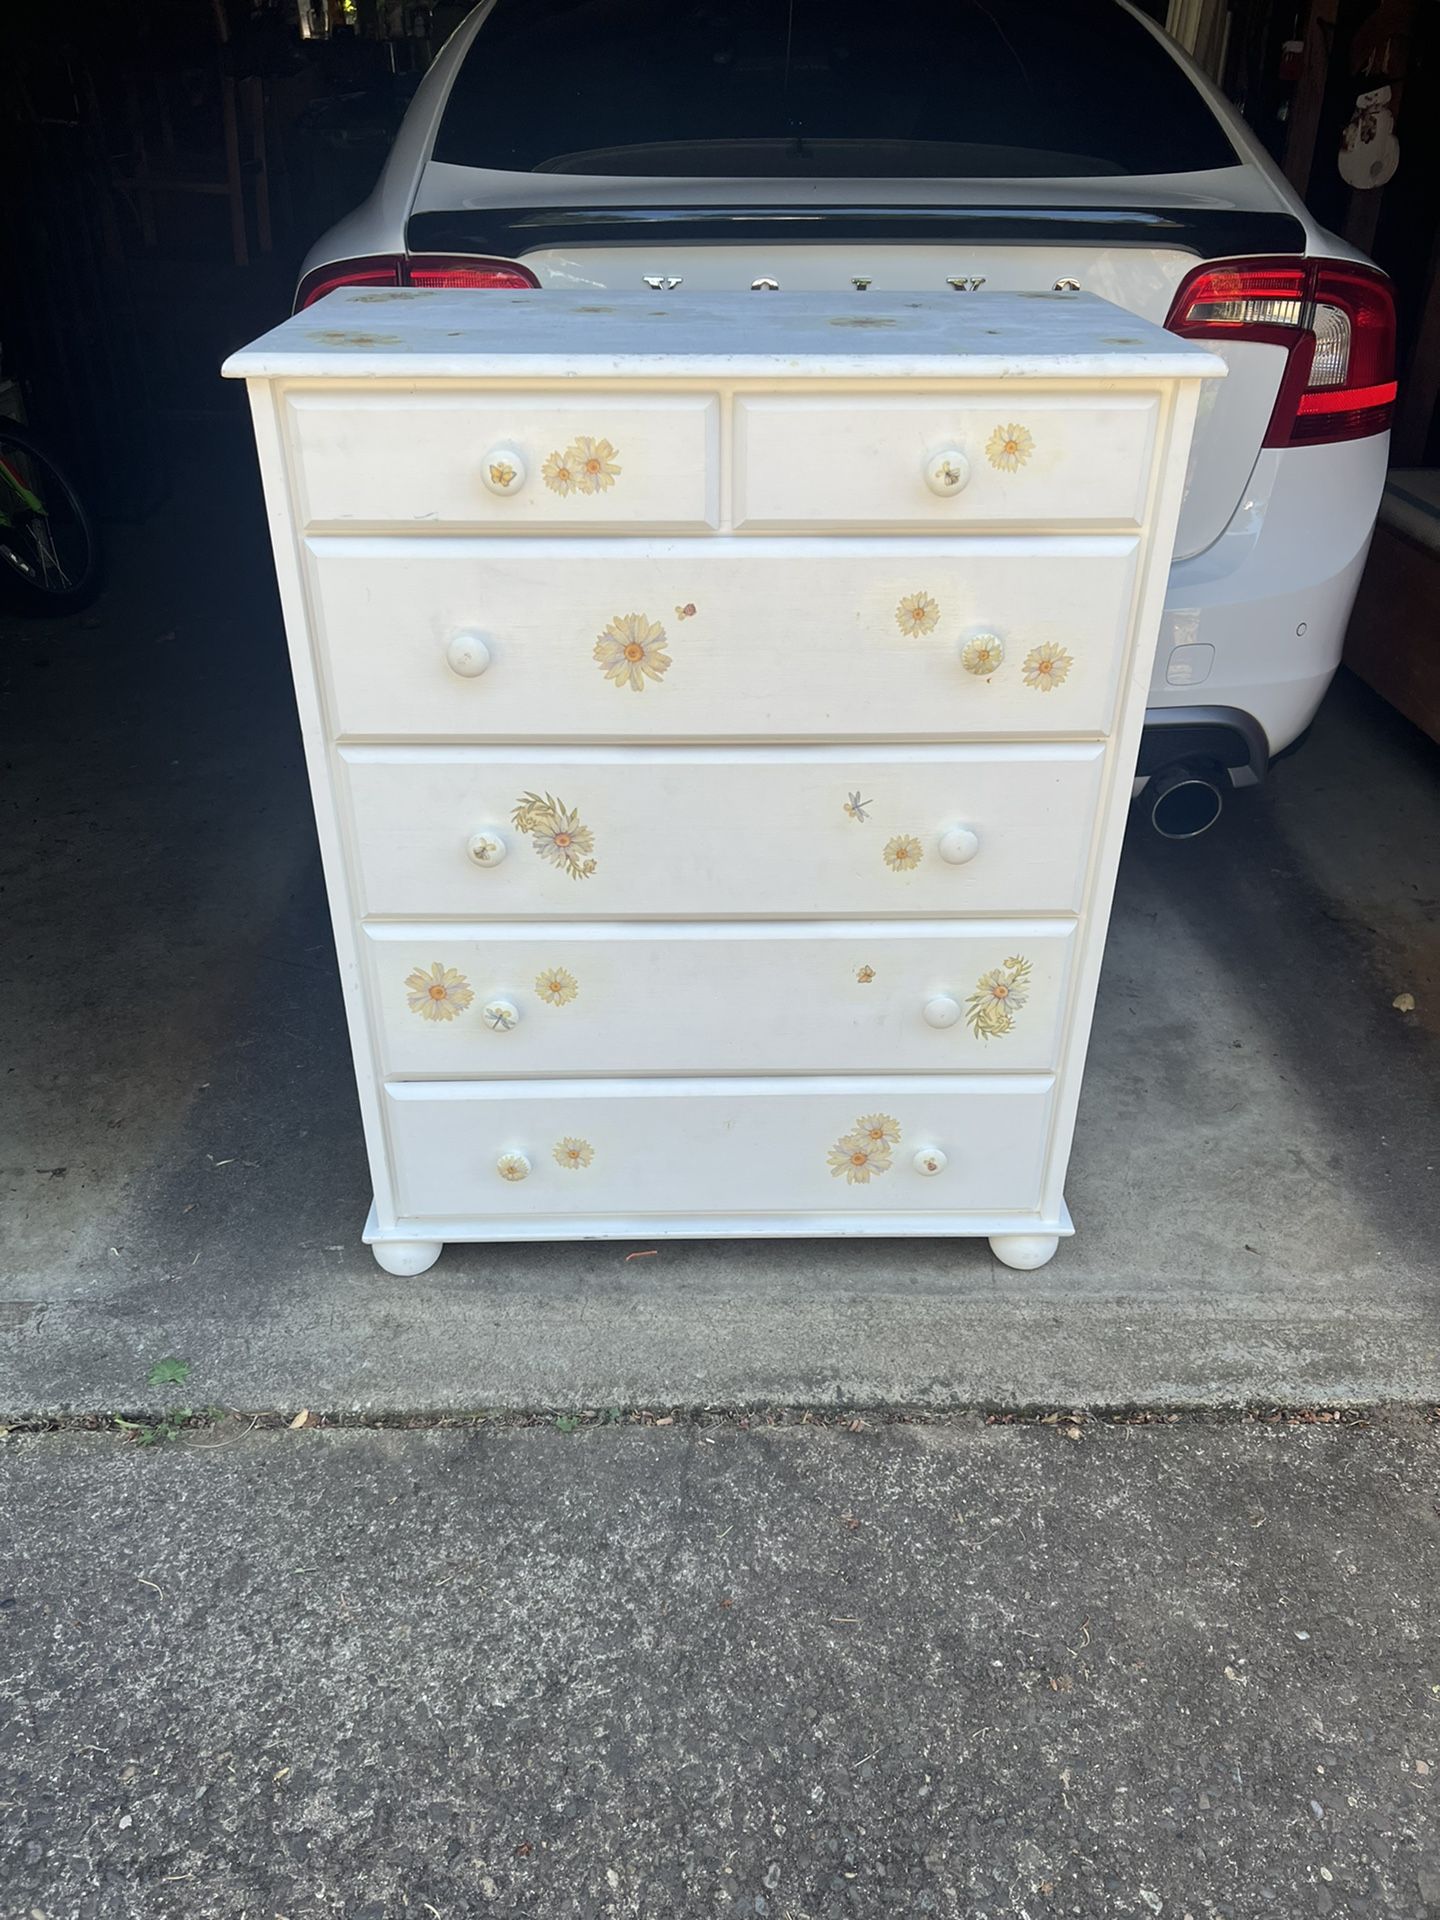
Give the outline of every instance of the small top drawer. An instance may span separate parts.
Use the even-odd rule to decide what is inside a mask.
[[[825,527],[841,531],[1042,525],[1048,528],[1131,528],[1143,522],[1159,396],[1146,392],[1034,396],[1019,388],[987,394],[739,396],[734,403],[734,522],[737,528],[777,530]]]
[[[296,494],[302,522],[307,526],[371,524],[434,528],[606,532],[640,525],[659,530],[704,530],[719,523],[718,399],[711,395],[529,394],[505,391],[358,392],[302,389],[287,394],[288,431],[297,457]]]

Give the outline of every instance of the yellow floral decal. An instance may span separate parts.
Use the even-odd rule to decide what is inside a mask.
[[[903,633],[920,635],[932,632],[941,617],[937,602],[926,593],[920,592],[902,598],[896,610],[895,619]]]
[[[428,973],[419,967],[407,977],[405,984],[409,1009],[423,1018],[435,1022],[449,1022],[471,1005],[475,996],[466,978],[458,971],[435,962]]]
[[[1022,426],[1012,423],[995,428],[986,445],[987,456],[992,466],[1003,471],[1015,472],[1029,460],[1034,448],[1033,436]]]
[[[563,968],[552,968],[544,971],[535,979],[535,991],[541,999],[553,1006],[563,1006],[574,1000],[578,992],[578,984],[574,976]]]
[[[1031,963],[1022,957],[1014,956],[1005,960],[1002,966],[982,975],[967,1000],[966,1021],[975,1035],[985,1040],[1010,1033],[1014,1026],[1014,1015],[1025,1005],[1028,998]]]
[[[892,838],[883,847],[883,858],[890,869],[897,872],[913,871],[920,863],[923,856],[923,849],[920,841],[912,835],[901,834]]]
[[[489,465],[489,476],[492,484],[507,489],[516,480],[516,469],[508,463],[500,462]]]
[[[540,795],[528,792],[521,796],[512,814],[512,822],[518,830],[530,836],[533,849],[539,855],[577,880],[590,877],[596,870],[593,832],[581,822],[578,813],[550,794]]]
[[[843,809],[846,815],[857,822],[865,822],[868,816],[866,809],[874,803],[862,798],[860,789],[848,793]]]
[[[594,494],[610,489],[621,470],[617,462],[617,449],[607,440],[581,437],[566,451],[565,462],[576,473],[576,484],[582,493]]]
[[[693,602],[683,606],[677,605],[675,609],[676,618],[682,621],[696,615],[697,609]]]
[[[996,635],[981,635],[971,640],[964,648],[961,655],[962,664],[966,671],[979,676],[991,675],[1000,665],[1004,656],[1003,644]]]
[[[875,969],[868,965],[861,965],[856,971],[856,981],[861,984],[869,984],[875,979],[876,975]]]
[[[577,479],[571,456],[574,449],[564,454],[554,450],[542,464],[542,474],[547,486],[561,496],[567,495],[577,487]]]
[[[522,1154],[506,1153],[499,1157],[496,1164],[498,1173],[507,1181],[516,1182],[524,1179],[530,1170],[528,1162]]]
[[[567,1137],[558,1142],[553,1150],[555,1160],[562,1168],[576,1170],[587,1167],[593,1162],[594,1150],[589,1142],[579,1138]]]
[[[1045,644],[1031,650],[1022,664],[1022,677],[1027,685],[1046,693],[1063,683],[1068,676],[1072,662],[1071,657],[1062,646]]]
[[[872,1177],[885,1173],[892,1165],[892,1147],[900,1141],[901,1129],[892,1116],[874,1113],[857,1119],[853,1130],[836,1141],[829,1151],[828,1162],[832,1177],[844,1177],[847,1184],[867,1184]]]
[[[619,687],[627,686],[642,693],[647,679],[659,681],[673,662],[666,648],[666,637],[663,627],[643,614],[632,613],[615,617],[596,642],[592,655],[607,679]]]

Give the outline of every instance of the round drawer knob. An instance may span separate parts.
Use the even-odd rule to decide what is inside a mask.
[[[500,1155],[496,1162],[496,1170],[502,1179],[514,1182],[522,1180],[528,1176],[532,1169],[532,1163],[527,1155],[518,1151],[512,1151]]]
[[[497,833],[490,830],[480,830],[470,836],[466,844],[467,855],[474,864],[483,868],[494,868],[501,864],[506,857],[508,850],[505,840]]]
[[[457,676],[469,678],[477,677],[485,672],[491,663],[491,652],[485,641],[477,634],[469,632],[455,634],[446,647],[446,660],[449,667]]]
[[[912,1160],[913,1169],[919,1175],[928,1177],[936,1175],[943,1171],[947,1163],[947,1155],[940,1148],[927,1146],[916,1150]]]
[[[515,494],[524,486],[527,477],[524,458],[510,446],[491,449],[485,456],[481,470],[482,483],[493,494],[504,497]]]
[[[922,1010],[925,1022],[935,1029],[947,1029],[957,1025],[962,1016],[962,1009],[957,1001],[947,995],[938,995],[926,1002]]]
[[[926,462],[923,470],[925,482],[932,492],[941,497],[950,497],[959,494],[967,484],[970,474],[970,464],[964,453],[955,448],[947,448],[931,456]]]
[[[964,826],[955,826],[943,833],[939,841],[938,850],[942,859],[951,864],[965,864],[975,857],[979,849],[978,835],[971,829]]]
[[[509,1032],[518,1025],[520,1017],[519,1012],[515,1005],[507,1000],[496,999],[488,1002],[482,1007],[482,1018],[486,1026],[497,1032]]]

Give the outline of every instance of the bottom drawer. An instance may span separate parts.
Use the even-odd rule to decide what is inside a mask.
[[[1011,1074],[708,1080],[392,1084],[385,1089],[397,1213],[411,1221],[721,1214],[971,1213],[989,1216],[1037,1209],[1055,1084],[1049,1075]]]

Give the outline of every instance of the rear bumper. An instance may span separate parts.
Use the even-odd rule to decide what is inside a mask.
[[[1308,727],[1336,669],[1384,484],[1388,435],[1330,446],[1262,451],[1243,500],[1227,530],[1207,551],[1172,566],[1148,706],[1142,771],[1151,771],[1186,752],[1154,758],[1166,744],[1181,744],[1188,728],[1211,728],[1219,752],[1203,755],[1229,767],[1235,784],[1249,784]]]

